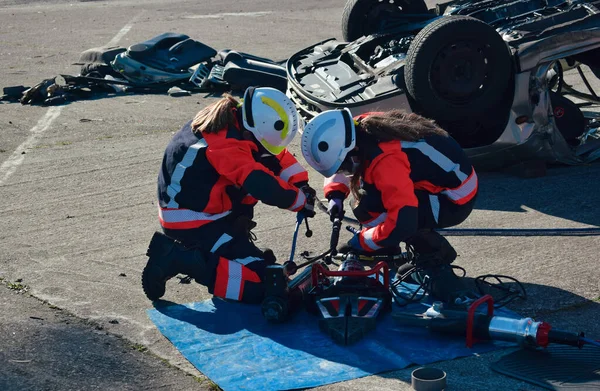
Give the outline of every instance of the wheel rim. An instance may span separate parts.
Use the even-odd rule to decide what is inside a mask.
[[[432,64],[430,75],[431,86],[440,97],[449,102],[457,104],[464,104],[472,101],[482,95],[487,89],[491,73],[491,61],[489,57],[490,46],[482,42],[460,41],[446,46],[439,52]]]

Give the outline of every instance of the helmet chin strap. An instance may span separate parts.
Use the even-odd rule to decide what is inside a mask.
[[[257,146],[261,157],[270,156],[274,155],[267,150],[266,150],[264,146],[257,140],[253,133],[243,128],[242,133],[242,137],[244,140],[251,141]]]
[[[357,148],[347,154],[338,171],[342,171],[350,175],[354,175],[357,171],[360,165],[360,161],[358,157]]]
[[[259,149],[259,153],[263,156],[267,154],[270,154],[264,147],[256,138],[253,133],[244,127],[243,122],[241,119],[241,112],[242,111],[238,110],[238,124],[239,122],[241,128],[240,131],[242,134],[242,139],[249,141],[252,141]]]

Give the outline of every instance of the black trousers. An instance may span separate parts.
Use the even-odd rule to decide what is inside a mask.
[[[423,267],[444,264],[450,264],[456,259],[457,253],[445,237],[434,231],[437,229],[451,227],[459,224],[466,220],[474,208],[476,196],[465,204],[459,205],[454,203],[443,195],[436,195],[423,191],[415,191],[419,202],[418,213],[418,232],[411,237],[406,239],[405,242],[411,244],[419,255],[419,262]]]
[[[466,203],[461,205],[455,204],[443,195],[435,195],[425,191],[417,190],[415,191],[418,201],[418,229],[437,229],[455,226],[464,222],[471,213],[474,207],[476,201],[477,195]]]
[[[166,235],[182,243],[185,247],[199,251],[204,255],[204,264],[201,269],[206,275],[202,279],[210,292],[220,297],[251,303],[260,303],[264,295],[264,287],[262,283],[268,265],[275,263],[275,258],[271,251],[266,252],[260,249],[252,242],[250,231],[256,224],[244,216],[227,224],[217,224],[213,227],[209,227],[212,223],[199,229],[179,230],[162,229]]]

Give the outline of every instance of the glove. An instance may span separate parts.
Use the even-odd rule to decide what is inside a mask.
[[[337,249],[338,253],[342,253],[342,254],[351,252],[358,255],[360,254],[364,254],[365,252],[360,245],[359,237],[358,234],[355,234],[352,239],[345,244],[344,244]]]
[[[343,199],[337,198],[333,198],[331,199],[330,199],[328,204],[327,211],[330,216],[330,220],[332,221],[336,218],[342,219],[344,215],[343,203]]]
[[[300,187],[300,190],[303,191],[307,198],[307,201],[310,197],[312,200],[312,204],[314,205],[316,195],[316,191],[311,187],[307,184],[304,185]]]
[[[316,191],[307,184],[299,189],[305,194],[306,198],[306,204],[300,212],[304,214],[305,217],[311,218],[315,216],[314,208],[316,196]]]

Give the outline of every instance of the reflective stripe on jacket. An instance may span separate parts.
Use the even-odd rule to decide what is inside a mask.
[[[175,134],[165,151],[158,181],[159,220],[165,229],[189,229],[198,228],[227,216],[243,206],[252,206],[259,200],[267,204],[294,211],[300,210],[306,203],[305,194],[296,186],[308,181],[308,174],[286,149],[276,157],[260,155],[257,145],[253,141],[244,140],[238,126],[234,126],[215,133],[198,136],[192,132],[191,121]],[[268,168],[261,161],[272,160]]]
[[[477,175],[464,151],[453,138],[439,135],[432,135],[416,142],[392,141],[359,146],[367,155],[366,168],[360,180],[362,199],[354,206],[354,213],[364,227],[358,236],[361,247],[367,251],[374,251],[383,248],[395,246],[416,232],[418,224],[418,202],[414,190],[423,190],[439,197],[446,197],[452,202],[459,205],[465,204],[475,197],[478,189]],[[326,197],[337,192],[347,195],[349,191],[349,180],[345,175],[339,173],[325,180],[324,192]]]

